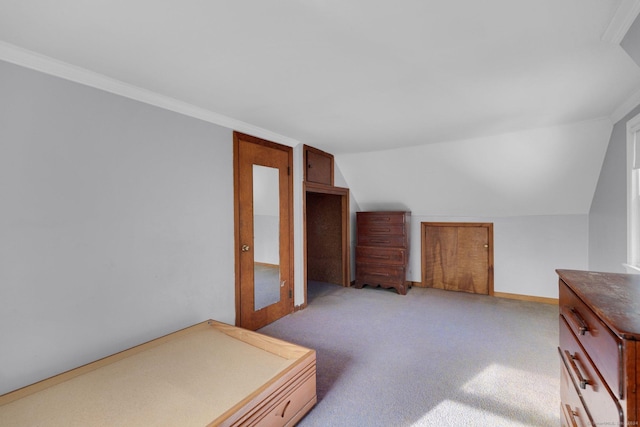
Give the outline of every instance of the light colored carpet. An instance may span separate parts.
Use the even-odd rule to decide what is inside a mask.
[[[318,403],[298,425],[305,426],[393,426],[560,426],[559,407],[558,306],[461,293],[413,287],[405,297],[381,288],[354,289],[311,281],[308,285],[308,307],[262,328],[260,332],[312,348],[317,351]]]

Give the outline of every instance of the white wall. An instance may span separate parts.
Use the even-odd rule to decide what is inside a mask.
[[[350,222],[349,220],[350,248],[350,279],[351,281],[355,280],[355,249],[357,241],[356,218],[356,212],[361,210],[353,191],[349,191],[349,214]],[[334,185],[338,187],[349,188],[348,184],[343,175],[338,165],[334,163]]]
[[[235,317],[232,134],[230,130],[0,61],[0,295],[0,394],[208,318],[234,323]]]

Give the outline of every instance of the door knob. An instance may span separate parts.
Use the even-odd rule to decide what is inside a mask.
[[[484,248],[488,248],[489,246],[490,245],[486,244],[485,243]]]
[[[241,246],[243,247],[241,248],[242,252],[246,252],[250,250],[250,246],[245,244]]]

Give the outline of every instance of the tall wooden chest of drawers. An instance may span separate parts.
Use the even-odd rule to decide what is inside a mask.
[[[561,419],[565,426],[593,426],[598,425],[637,426],[640,418],[640,336],[640,276],[636,275],[569,270],[557,270],[559,277],[559,350],[561,362]]]
[[[395,288],[399,294],[405,295],[409,286],[406,279],[409,256],[409,240],[410,212],[396,211],[382,211],[378,212],[357,212],[356,278],[355,283],[355,288],[361,288],[365,285],[378,286],[385,288]]]

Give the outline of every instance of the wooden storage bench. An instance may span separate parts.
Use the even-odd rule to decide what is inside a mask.
[[[9,393],[0,396],[0,425],[15,426],[45,425],[50,426],[236,426],[253,425],[278,426],[293,425],[316,404],[316,358],[315,351],[254,332],[209,320]]]

